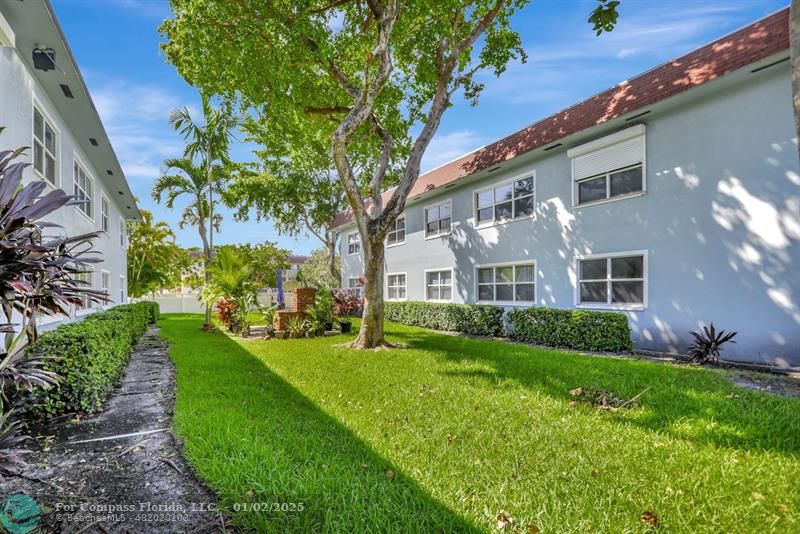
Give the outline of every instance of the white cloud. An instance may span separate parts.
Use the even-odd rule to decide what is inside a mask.
[[[443,134],[437,134],[431,141],[422,161],[422,172],[425,172],[457,158],[471,151],[481,147],[487,140],[476,132],[471,130],[461,130]]]
[[[141,179],[152,180],[158,177],[161,163],[165,158],[180,156],[182,148],[181,139],[169,129],[168,120],[170,111],[184,105],[174,93],[158,85],[137,83],[126,80],[105,77],[94,72],[90,72],[87,77],[94,103],[97,108],[125,174],[130,179]]]

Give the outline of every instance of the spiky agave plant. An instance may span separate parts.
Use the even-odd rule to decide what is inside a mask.
[[[77,276],[88,271],[88,265],[100,261],[92,247],[92,241],[99,233],[92,233],[71,237],[45,238],[44,229],[60,227],[42,220],[61,207],[84,202],[58,188],[44,194],[47,185],[40,181],[22,185],[23,171],[30,164],[14,161],[27,150],[21,149],[0,151],[0,309],[6,320],[0,324],[0,333],[5,333],[5,342],[0,345],[0,399],[3,403],[0,418],[0,476],[13,471],[23,464],[23,451],[12,450],[27,437],[19,433],[20,424],[9,420],[18,392],[23,389],[29,391],[36,387],[48,388],[56,383],[58,376],[44,368],[52,356],[38,355],[28,349],[38,335],[36,323],[38,313],[49,315],[68,313],[70,306],[82,302],[84,298],[99,302],[108,301],[104,292],[89,289]]]
[[[709,326],[703,327],[702,331],[691,331],[690,333],[694,338],[693,344],[689,347],[687,352],[692,358],[693,362],[703,364],[709,363],[716,364],[719,360],[722,345],[728,342],[737,343],[732,339],[737,335],[736,331],[726,332],[724,329],[717,332],[712,322]]]

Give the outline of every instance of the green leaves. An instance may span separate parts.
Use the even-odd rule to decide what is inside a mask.
[[[473,335],[494,336],[500,336],[504,330],[503,323],[504,310],[500,307],[487,305],[454,304],[419,302],[386,302],[385,307],[385,316],[386,320],[414,326],[439,330],[460,332]]]
[[[593,29],[598,37],[604,32],[611,32],[617,24],[619,14],[617,9],[620,3],[620,0],[597,0],[600,4],[591,12],[587,22],[593,23]]]
[[[508,317],[514,327],[510,335],[513,339],[539,345],[577,350],[623,352],[632,350],[631,335],[627,317],[622,313],[581,310],[565,310],[539,307],[509,311]]]

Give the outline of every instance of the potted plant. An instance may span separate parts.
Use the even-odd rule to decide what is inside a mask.
[[[315,308],[318,314],[320,320],[323,324],[324,331],[329,331],[333,329],[333,297],[330,289],[326,288],[320,288],[315,297]]]
[[[341,333],[350,333],[352,329],[352,323],[351,316],[358,308],[359,299],[355,291],[348,289],[338,289],[333,292],[333,312],[340,327]]]

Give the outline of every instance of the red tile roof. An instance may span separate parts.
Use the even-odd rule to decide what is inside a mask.
[[[409,198],[445,185],[576,133],[655,103],[734,71],[789,48],[788,7],[674,60],[670,61],[546,118],[493,143],[419,176],[410,193]],[[348,210],[337,215],[331,225],[335,228],[352,220],[352,212]],[[383,193],[386,200],[392,190]]]

